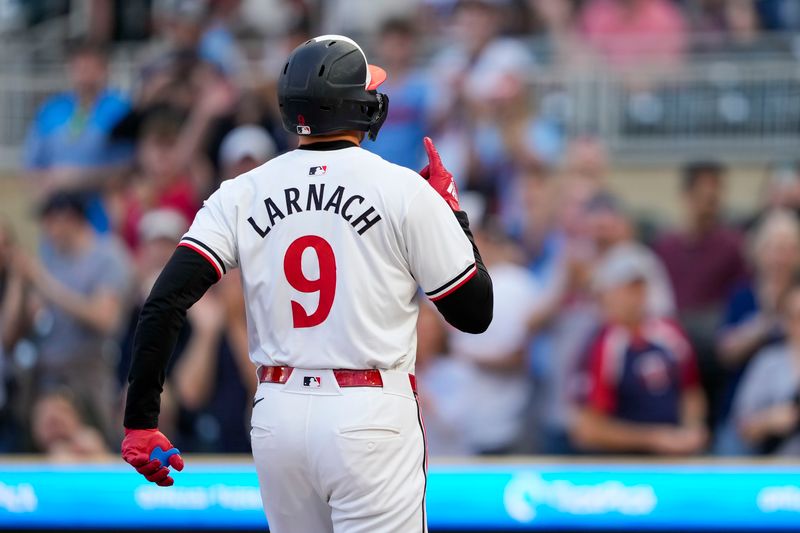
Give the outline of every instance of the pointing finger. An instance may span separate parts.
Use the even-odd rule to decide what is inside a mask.
[[[430,163],[431,170],[434,175],[443,167],[440,154],[438,152],[431,138],[426,136],[423,139],[424,146]]]
[[[439,155],[435,147],[431,138],[426,135],[423,139],[423,143],[428,156],[431,161]]]

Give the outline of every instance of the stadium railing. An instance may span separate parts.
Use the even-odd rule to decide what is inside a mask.
[[[529,73],[531,103],[540,114],[558,122],[569,135],[599,135],[608,145],[618,160],[651,163],[668,163],[708,154],[751,162],[794,158],[800,141],[800,37],[795,36],[786,52],[749,55],[698,52],[690,54],[682,65],[669,71],[637,68],[635,84],[626,75],[605,66],[595,66],[572,71],[541,63]],[[49,54],[28,52],[24,42],[15,42],[0,53],[4,66],[0,74],[0,167],[12,168],[18,165],[20,149],[31,121],[44,98],[67,88],[63,57],[51,50]],[[135,88],[139,70],[137,59],[142,56],[141,48],[126,46],[115,49],[112,65],[113,86],[129,91]],[[247,86],[258,82],[262,66],[257,60],[241,82]],[[531,41],[531,50],[536,54],[536,43]]]

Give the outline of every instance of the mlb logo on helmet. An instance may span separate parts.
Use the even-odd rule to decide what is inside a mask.
[[[297,116],[297,124],[296,130],[298,135],[311,135],[311,128],[306,125],[305,117],[301,114]]]
[[[325,174],[327,170],[327,166],[314,166],[316,167],[311,167],[309,171],[309,176],[313,176]]]
[[[304,376],[303,381],[303,386],[311,388],[319,388],[321,385],[321,377],[317,376]]]

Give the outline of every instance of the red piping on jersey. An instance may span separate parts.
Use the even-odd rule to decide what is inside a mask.
[[[430,300],[434,302],[443,298],[451,294],[465,284],[477,274],[477,266],[467,276],[454,286],[442,294],[434,297],[430,297]]]
[[[213,259],[205,252],[199,248],[191,244],[184,242],[178,244],[179,248],[181,246],[186,247],[194,251],[199,254],[203,257],[209,262],[216,272],[218,276],[218,280],[222,278],[222,273],[219,267]]]

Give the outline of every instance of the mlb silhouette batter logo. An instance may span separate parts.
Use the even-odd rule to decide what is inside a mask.
[[[319,388],[321,385],[321,377],[317,376],[304,376],[303,383],[303,387],[315,388]]]
[[[325,174],[327,170],[327,166],[316,166],[310,168],[309,173],[310,176],[315,176]]]
[[[311,135],[311,129],[306,123],[304,116],[302,114],[297,116],[297,121],[298,125],[296,130],[298,135]]]

